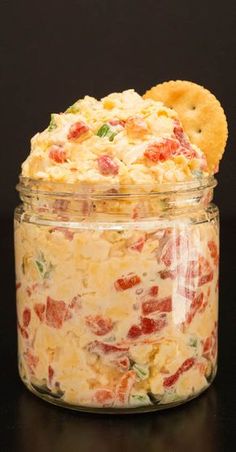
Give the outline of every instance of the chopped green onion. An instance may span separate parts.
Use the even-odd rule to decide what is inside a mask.
[[[110,126],[108,124],[104,124],[98,129],[97,134],[97,136],[102,137],[104,137],[110,134],[111,132]]]
[[[109,125],[105,123],[99,128],[97,132],[97,136],[102,137],[108,137],[109,139],[109,141],[113,141],[115,136],[117,135],[117,131],[116,133]]]
[[[44,266],[41,262],[36,260],[35,262],[39,271],[41,275],[44,273]]]
[[[136,373],[136,377],[137,376],[139,380],[144,380],[149,377],[149,370],[147,366],[135,364],[133,365],[133,369]]]

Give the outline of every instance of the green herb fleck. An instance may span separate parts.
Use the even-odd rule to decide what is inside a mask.
[[[54,267],[50,261],[48,264],[42,252],[40,252],[37,259],[36,258],[35,263],[39,272],[43,279],[47,279],[49,278],[52,271],[55,267],[55,265]]]
[[[39,261],[37,260],[35,261],[38,269],[41,274],[45,273],[44,272],[44,267],[42,263]]]
[[[117,135],[117,131],[116,133],[109,125],[105,123],[99,128],[97,132],[97,136],[102,137],[108,137],[109,139],[109,141],[113,141],[115,136]]]
[[[55,114],[51,114],[51,119],[50,123],[48,127],[48,131],[50,131],[58,127],[57,126],[57,125],[55,121]]]
[[[147,366],[135,364],[133,365],[133,369],[136,373],[136,377],[137,376],[139,380],[145,380],[149,375],[149,370]]]
[[[197,347],[198,341],[196,337],[190,337],[189,341],[189,345],[193,347]]]
[[[97,134],[97,136],[102,137],[109,135],[111,132],[110,126],[108,124],[104,124],[98,129]]]

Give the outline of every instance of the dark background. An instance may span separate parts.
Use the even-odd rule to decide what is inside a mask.
[[[1,112],[0,191],[0,253],[1,257],[0,351],[1,355],[0,382],[2,389],[0,407],[1,451],[53,451],[84,452],[96,450],[107,452],[119,450],[128,451],[203,452],[236,451],[235,425],[236,379],[236,350],[235,341],[236,301],[234,285],[236,270],[235,256],[236,184],[235,130],[236,96],[235,82],[236,78],[236,1],[200,0],[76,0],[60,1],[0,0],[0,11]],[[221,101],[228,119],[230,136],[225,155],[220,167],[215,199],[221,210],[220,354],[218,375],[212,388],[203,396],[185,407],[159,414],[126,417],[90,416],[76,414],[48,406],[26,392],[18,380],[16,366],[15,301],[12,232],[12,216],[14,208],[18,202],[15,187],[22,162],[28,154],[30,137],[47,126],[51,112],[60,112],[79,98],[89,94],[99,98],[109,93],[133,87],[140,93],[163,80],[182,79],[195,81],[210,89]]]

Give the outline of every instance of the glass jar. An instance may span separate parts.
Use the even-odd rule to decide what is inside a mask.
[[[81,411],[119,413],[149,411],[175,406],[196,397],[210,385],[216,373],[218,300],[218,258],[219,254],[218,225],[218,208],[211,203],[216,180],[211,178],[159,186],[156,192],[148,192],[148,187],[122,187],[122,192],[104,187],[100,188],[21,179],[18,188],[23,203],[15,211],[15,243],[19,368],[21,379],[31,392],[52,403]]]

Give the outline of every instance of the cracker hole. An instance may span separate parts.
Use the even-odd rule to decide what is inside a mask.
[[[202,133],[202,129],[200,127],[197,131],[198,134],[201,134]]]
[[[191,108],[191,110],[196,110],[196,106],[194,105],[192,105]]]

